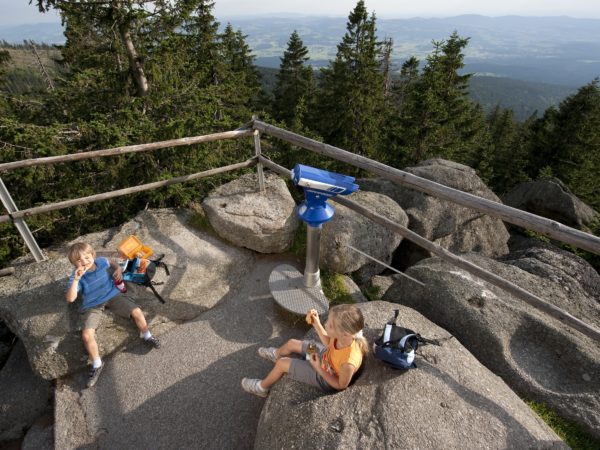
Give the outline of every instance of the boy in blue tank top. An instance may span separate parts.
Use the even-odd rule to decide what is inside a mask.
[[[92,363],[87,384],[88,388],[94,386],[104,366],[100,357],[95,335],[105,308],[120,316],[132,319],[142,334],[146,343],[154,348],[160,348],[160,341],[150,333],[142,310],[127,296],[123,295],[116,286],[108,271],[109,267],[113,267],[113,277],[118,280],[122,279],[122,268],[115,262],[103,257],[97,257],[92,247],[86,243],[80,242],[74,244],[69,248],[68,255],[69,260],[75,267],[70,276],[66,296],[67,303],[71,303],[76,300],[78,293],[82,293],[82,303],[80,307],[80,319],[82,327],[82,339],[86,350]]]

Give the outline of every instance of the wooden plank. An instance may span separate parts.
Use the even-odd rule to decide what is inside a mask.
[[[183,138],[151,143],[126,146],[107,149],[56,156],[31,159],[0,164],[0,172],[14,170],[20,168],[54,164],[64,162],[83,160],[97,157],[121,155],[131,153],[141,152],[165,148],[184,146],[213,141],[253,136],[254,131],[251,128],[246,130],[237,130],[200,136]]]
[[[104,200],[143,191],[149,190],[206,177],[230,171],[253,166],[258,162],[254,157],[243,162],[230,165],[193,174],[174,178],[157,182],[149,183],[142,185],[118,190],[76,199],[35,207],[14,212],[10,215],[0,216],[0,223],[8,221],[11,217],[15,219],[67,208],[70,207]]]
[[[14,225],[23,239],[37,263],[47,259],[46,256],[42,251],[27,224],[22,218],[15,218],[13,221]],[[2,179],[0,177],[0,201],[9,214],[7,217],[14,217],[14,213],[18,212],[18,209]]]
[[[265,183],[262,163],[258,162],[257,167],[257,172],[259,185],[259,189],[261,192],[265,192]],[[255,155],[258,159],[262,154],[261,149],[260,133],[258,130],[254,130]]]
[[[0,269],[0,277],[9,276],[9,275],[13,275],[15,271],[15,268],[13,267],[10,267],[6,268]]]
[[[545,301],[509,281],[502,278],[466,260],[431,242],[410,230],[342,196],[338,196],[331,199],[365,216],[387,228],[395,232],[419,246],[426,249],[442,259],[506,291],[537,309],[558,319],[597,341],[600,341],[600,331],[552,304]],[[259,160],[266,167],[286,177],[291,177],[291,171],[261,156]]]
[[[506,222],[539,232],[551,238],[567,243],[596,254],[600,254],[600,238],[591,234],[566,226],[558,222],[548,219],[458,190],[434,182],[349,152],[256,120],[253,124],[253,128],[293,144],[332,158],[345,162],[402,185],[457,204],[474,209],[500,219]]]

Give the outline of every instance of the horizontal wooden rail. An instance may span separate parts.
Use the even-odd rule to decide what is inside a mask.
[[[595,340],[600,342],[600,331],[552,304],[545,301],[525,290],[515,284],[496,275],[452,253],[440,246],[431,242],[410,230],[342,196],[338,196],[330,199],[349,208],[391,230],[439,257],[491,284],[500,288],[520,299],[537,309],[554,317]],[[266,158],[261,156],[258,161],[270,169],[286,177],[290,177],[291,171]]]
[[[205,171],[161,181],[146,184],[90,196],[31,208],[15,212],[10,215],[6,215],[0,216],[0,223],[1,223],[17,218],[21,218],[80,205],[95,202],[139,192],[176,184],[210,176],[239,169],[253,166],[257,164],[257,158],[254,157],[243,162]]]
[[[9,268],[0,269],[0,277],[2,277],[12,275],[15,273],[15,268],[13,267],[7,267]]]
[[[293,144],[363,169],[399,184],[460,205],[465,206],[501,219],[506,222],[539,232],[554,239],[567,243],[596,254],[600,254],[600,238],[593,235],[564,225],[558,222],[548,219],[458,190],[443,185],[417,176],[341,149],[256,120],[253,124],[253,128]]]
[[[4,172],[21,168],[82,160],[98,157],[120,155],[131,153],[149,151],[164,148],[184,146],[220,140],[244,137],[253,136],[254,130],[250,129],[239,129],[237,130],[193,137],[189,137],[151,143],[132,145],[107,149],[56,156],[37,158],[0,164],[0,172]]]
[[[600,331],[552,304],[545,301],[509,281],[497,276],[433,243],[408,229],[380,215],[375,213],[344,197],[340,196],[331,199],[367,217],[385,227],[401,235],[407,239],[441,258],[489,283],[502,289],[527,303],[535,308],[556,318],[595,340],[600,342]]]

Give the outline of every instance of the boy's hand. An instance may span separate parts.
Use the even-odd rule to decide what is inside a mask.
[[[306,315],[305,319],[308,324],[313,325],[320,323],[318,312],[314,309],[311,309]]]
[[[74,279],[76,280],[80,280],[83,275],[87,270],[84,266],[80,266],[75,270]]]
[[[122,280],[123,274],[122,268],[118,265],[118,267],[114,270],[113,274],[113,278],[118,281]]]

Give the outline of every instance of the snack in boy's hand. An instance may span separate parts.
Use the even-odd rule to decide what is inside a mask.
[[[311,355],[317,352],[316,344],[312,342],[308,344],[307,349],[307,354],[310,355]]]

